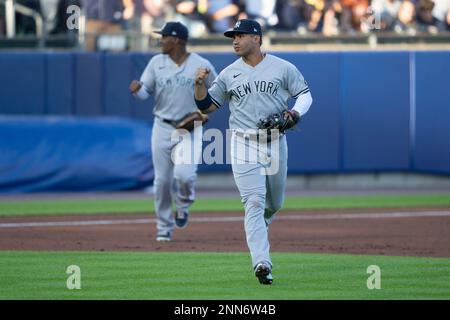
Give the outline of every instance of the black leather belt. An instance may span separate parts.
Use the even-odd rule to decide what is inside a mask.
[[[266,142],[268,143],[272,141],[272,136],[269,132],[269,134],[249,133],[237,131],[235,131],[233,132],[237,135],[236,136],[247,139],[260,142]],[[274,138],[278,138],[282,135],[274,135]]]
[[[160,118],[164,123],[167,123],[173,126],[174,127],[176,126],[177,122],[178,121],[166,119]]]

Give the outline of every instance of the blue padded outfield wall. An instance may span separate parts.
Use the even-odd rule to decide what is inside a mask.
[[[91,120],[91,119],[63,117],[0,117],[0,192],[67,191],[78,191],[127,190],[145,188],[153,178],[153,171],[149,150],[149,133],[147,124],[129,120],[112,118]]]
[[[49,190],[113,190],[136,189],[151,185],[153,177],[149,149],[153,99],[142,102],[136,100],[127,92],[130,81],[139,77],[152,55],[137,53],[10,53],[0,53],[0,192],[19,192]],[[289,173],[387,172],[392,171],[450,174],[450,51],[404,52],[354,52],[274,53],[299,67],[310,85],[314,103],[299,129],[289,134]],[[233,53],[208,53],[203,55],[220,71],[237,58]],[[217,128],[223,131],[228,127],[229,110],[225,107],[213,114],[206,128]],[[230,171],[229,165],[200,165],[200,172]]]

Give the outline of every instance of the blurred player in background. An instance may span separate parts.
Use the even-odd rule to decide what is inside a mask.
[[[133,81],[130,86],[131,92],[140,99],[147,99],[151,93],[155,98],[155,105],[153,111],[155,117],[151,139],[153,164],[155,173],[154,184],[155,208],[157,219],[157,241],[171,241],[175,223],[178,228],[186,227],[188,220],[189,208],[195,197],[194,189],[197,176],[197,164],[200,160],[202,149],[202,127],[198,126],[188,133],[190,136],[178,142],[171,139],[172,135],[176,129],[174,125],[187,114],[198,110],[194,98],[194,80],[198,68],[205,68],[211,71],[205,80],[207,87],[211,85],[217,74],[211,63],[197,54],[188,52],[186,46],[188,39],[188,29],[179,22],[168,22],[161,31],[156,31],[163,36],[161,40],[162,53],[153,57],[142,74],[140,81]],[[172,152],[177,152],[180,148],[191,151],[192,163],[175,164],[172,158]],[[176,209],[175,220],[172,212],[172,200],[174,196]]]

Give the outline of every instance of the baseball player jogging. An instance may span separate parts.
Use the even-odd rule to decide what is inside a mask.
[[[261,28],[257,21],[244,19],[238,21],[232,29],[225,32],[225,36],[233,39],[233,48],[240,58],[223,70],[208,90],[205,84],[210,72],[203,68],[198,70],[195,82],[195,97],[198,108],[205,114],[212,112],[224,105],[225,101],[229,99],[230,111],[229,127],[232,132],[231,136],[237,146],[262,155],[257,161],[243,161],[239,153],[231,153],[232,169],[235,181],[240,193],[245,210],[245,228],[247,244],[251,253],[252,265],[256,276],[261,284],[269,285],[273,282],[268,229],[276,214],[283,206],[287,171],[287,158],[288,154],[285,131],[295,126],[299,120],[309,109],[312,103],[312,99],[307,83],[300,72],[293,64],[270,54],[266,54],[261,51],[262,39]],[[268,164],[278,160],[277,172],[267,173]],[[291,97],[297,100],[292,110],[288,110],[287,101]],[[271,129],[275,129],[269,136],[266,131]],[[259,148],[264,145],[268,148]]]
[[[161,31],[155,31],[162,35],[161,43],[162,53],[155,56],[150,60],[141,77],[140,81],[134,80],[130,85],[130,91],[138,98],[144,100],[151,94],[155,96],[155,105],[153,111],[155,117],[153,125],[151,143],[152,156],[155,175],[154,180],[154,191],[155,209],[157,220],[157,241],[171,241],[174,227],[185,228],[188,222],[189,207],[193,203],[195,196],[195,184],[197,177],[197,165],[201,160],[202,126],[193,126],[194,121],[207,122],[207,117],[198,110],[193,96],[195,76],[198,68],[206,68],[210,75],[204,78],[208,87],[217,75],[211,63],[197,54],[187,52],[186,45],[188,38],[188,30],[184,25],[178,22],[167,22]],[[190,163],[174,161],[173,155],[177,153],[178,148],[192,151]],[[190,136],[174,141],[172,135],[176,129],[186,129],[178,132]],[[174,197],[176,210],[174,218],[172,211],[172,201]]]

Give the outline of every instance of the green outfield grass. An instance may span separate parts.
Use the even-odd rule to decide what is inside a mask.
[[[267,299],[271,300],[312,299],[450,299],[450,258],[427,258],[310,254],[280,253],[273,254],[275,284],[271,286],[262,286],[251,273],[249,254],[239,253],[134,253],[42,252],[0,252],[0,299],[143,299],[158,300],[173,299],[177,300],[186,299],[202,300],[215,299]],[[66,286],[68,275],[65,271],[69,265],[78,265],[81,270],[81,290],[69,290]],[[367,289],[367,268],[371,265],[378,265],[381,270],[381,290],[371,290]]]
[[[85,200],[38,200],[16,201],[0,201],[0,216],[20,216],[43,215],[72,214],[91,214],[114,213],[120,214],[133,213],[146,213],[153,212],[153,200],[138,199],[117,199]],[[366,196],[322,196],[300,197],[287,197],[284,207],[285,210],[318,209],[355,208],[400,208],[423,207],[450,207],[450,194],[432,194],[430,195],[388,195]],[[239,199],[207,199],[203,198],[196,201],[192,207],[192,212],[242,211],[243,207]]]

